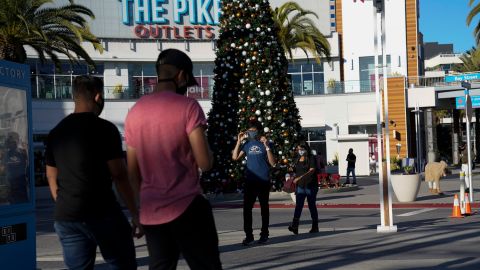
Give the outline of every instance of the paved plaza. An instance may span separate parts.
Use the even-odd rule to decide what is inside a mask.
[[[377,177],[362,177],[358,179],[359,190],[331,193],[319,192],[318,199],[320,234],[309,234],[310,218],[307,207],[302,216],[299,235],[292,235],[287,229],[292,217],[294,204],[288,194],[281,192],[271,192],[271,202],[270,241],[265,245],[254,245],[250,247],[243,247],[240,243],[243,238],[242,223],[241,194],[208,196],[215,207],[214,211],[219,237],[222,263],[225,269],[480,269],[480,260],[478,253],[480,238],[478,231],[480,223],[480,214],[462,219],[449,219],[454,192],[458,192],[458,174],[454,173],[442,181],[443,196],[429,194],[424,181],[417,201],[410,203],[397,203],[394,196],[394,224],[398,226],[398,232],[390,234],[377,234],[376,227],[380,221],[378,206],[379,201]],[[52,226],[53,205],[48,197],[48,188],[37,188],[37,268],[42,269],[64,269],[60,244]],[[138,262],[141,269],[148,269],[148,255],[144,239],[136,240]],[[254,225],[257,238],[260,219],[259,209],[254,209]],[[99,254],[97,258],[97,269],[107,269]],[[188,269],[183,259],[179,264],[179,269]],[[476,175],[474,182],[476,187],[480,177]],[[478,200],[476,200],[474,210],[478,210]]]

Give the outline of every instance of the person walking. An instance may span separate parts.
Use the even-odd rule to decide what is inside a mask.
[[[376,159],[374,153],[371,153],[370,156],[369,160],[370,170],[370,174],[375,174],[376,172],[376,166],[377,168]]]
[[[232,154],[233,161],[239,161],[242,157],[246,156],[246,168],[244,177],[245,183],[243,209],[244,231],[246,236],[242,243],[243,245],[247,246],[253,243],[254,239],[252,225],[252,210],[257,197],[259,201],[261,209],[262,224],[260,238],[257,242],[262,245],[268,241],[269,233],[269,196],[271,187],[269,174],[271,167],[275,166],[276,161],[266,137],[260,134],[261,127],[259,123],[255,121],[251,121],[247,131],[238,133],[237,142]]]
[[[128,172],[136,195],[140,197],[140,221],[144,229],[149,255],[149,269],[176,269],[180,253],[191,269],[205,269],[214,270],[222,268],[219,255],[217,231],[210,203],[202,195],[198,170],[207,171],[212,167],[213,159],[205,133],[206,119],[203,110],[195,99],[184,96],[188,87],[196,85],[191,59],[184,53],[175,49],[167,49],[160,53],[156,62],[158,83],[154,92],[139,99],[129,112],[125,122],[125,135],[126,139]]]
[[[46,172],[51,194],[55,202],[55,217],[54,228],[60,239],[63,249],[64,261],[68,269],[94,269],[97,245],[105,261],[113,269],[137,269],[134,243],[132,237],[132,231],[138,237],[143,236],[138,220],[138,214],[131,186],[128,180],[120,134],[115,125],[99,117],[102,111],[104,103],[102,94],[103,90],[103,83],[100,78],[89,76],[77,76],[73,82],[73,96],[75,107],[74,112],[63,119],[48,135],[46,146]],[[112,178],[132,216],[132,228],[117,201],[112,188]]]
[[[312,221],[312,226],[309,232],[312,233],[316,233],[319,231],[318,226],[318,213],[316,203],[316,198],[318,191],[318,185],[315,173],[315,162],[314,157],[310,154],[308,145],[302,144],[297,147],[297,158],[294,164],[296,177],[294,181],[296,185],[296,205],[293,220],[291,224],[287,229],[295,234],[298,234],[299,222],[306,198],[308,205]]]
[[[350,173],[352,174],[353,180],[352,184],[355,185],[357,184],[356,181],[355,169],[356,157],[354,153],[352,148],[350,148],[346,159],[347,163],[347,178],[345,184],[346,185],[350,185],[350,183],[349,176],[350,178]]]

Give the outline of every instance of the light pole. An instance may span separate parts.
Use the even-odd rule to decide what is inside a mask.
[[[468,177],[466,177],[465,181],[467,182],[468,180],[469,193],[469,197],[470,203],[473,203],[473,197],[474,189],[472,185],[472,164],[471,145],[471,141],[470,126],[473,112],[472,105],[471,97],[469,92],[471,88],[471,84],[468,82],[464,81],[461,85],[465,90],[465,107],[466,125],[467,139],[468,167]]]
[[[416,144],[417,160],[416,165],[417,173],[421,173],[422,171],[422,151],[421,146],[422,148],[421,136],[420,127],[421,129],[420,117],[420,113],[423,111],[419,109],[419,106],[417,102],[415,109],[415,110],[411,111],[415,113],[415,119],[416,139]]]
[[[375,71],[375,83],[377,114],[377,135],[378,159],[381,163],[383,160],[383,148],[385,145],[386,163],[386,174],[384,173],[383,163],[379,168],[379,184],[380,204],[381,224],[377,228],[377,232],[397,232],[397,227],[393,223],[392,202],[391,193],[392,191],[390,179],[390,149],[389,128],[387,124],[385,126],[385,144],[382,144],[382,111],[382,102],[380,90],[378,57],[381,52],[382,58],[382,63],[384,86],[384,122],[388,123],[388,99],[387,76],[386,46],[385,23],[385,0],[373,0],[374,32],[374,45],[375,53],[374,57]],[[378,24],[378,17],[380,14],[380,28]],[[381,42],[381,50],[379,50],[379,39]],[[383,175],[386,175],[386,180]]]

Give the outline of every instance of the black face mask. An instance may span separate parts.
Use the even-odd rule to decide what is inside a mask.
[[[100,98],[98,102],[95,102],[95,103],[97,106],[97,111],[95,112],[97,115],[98,116],[101,114],[104,108],[104,99],[102,98]]]
[[[185,95],[186,94],[188,89],[187,85],[186,85],[179,87],[176,83],[175,81],[176,89],[176,93],[181,95]]]
[[[177,94],[184,95],[187,93],[188,87],[186,83],[184,86],[179,86],[177,83],[174,78],[170,78],[172,79],[160,79],[156,81],[159,82],[173,82],[176,88],[175,91]]]

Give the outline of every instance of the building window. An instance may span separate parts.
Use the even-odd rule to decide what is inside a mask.
[[[130,98],[138,98],[143,95],[150,93],[154,90],[157,83],[156,67],[154,63],[130,63],[128,66],[130,78],[130,85],[129,90],[130,94]],[[213,90],[214,80],[213,82],[214,74],[213,70],[214,68],[214,63],[208,62],[195,62],[193,65],[193,73],[199,86],[189,88],[187,92],[187,96],[197,99],[209,99]]]
[[[187,95],[194,98],[199,99],[206,99],[211,98],[213,92],[214,82],[214,63],[208,62],[198,62],[194,64],[193,73],[198,84],[198,86],[192,87],[188,90]]]
[[[348,126],[348,130],[349,134],[367,134],[370,136],[374,136],[377,132],[377,125],[375,124],[367,124],[365,125],[350,125]]]
[[[312,60],[308,62],[306,61],[296,61],[289,64],[289,68],[288,73],[291,79],[292,84],[292,88],[294,95],[319,95],[325,93],[324,88],[324,76],[323,63],[319,64]]]
[[[303,128],[302,130],[302,134],[312,150],[315,150],[316,153],[321,155],[326,156],[326,129],[323,127],[310,127],[308,128]]]
[[[83,63],[79,64],[61,63],[61,70],[57,70],[53,64],[49,63],[41,63],[37,61],[33,61],[29,63],[31,72],[32,92],[32,98],[49,99],[72,99],[72,83],[75,76],[82,75],[91,74],[95,76],[103,77],[104,66],[98,63],[95,69],[94,69]]]
[[[374,60],[375,60],[374,56],[367,56],[365,57],[359,57],[359,64],[360,86],[360,92],[371,92],[375,91],[375,65]],[[391,56],[387,54],[387,73],[390,73],[391,65]],[[378,62],[381,67],[384,59],[380,56],[378,56]],[[380,68],[379,71],[380,77],[383,77],[383,69]]]

